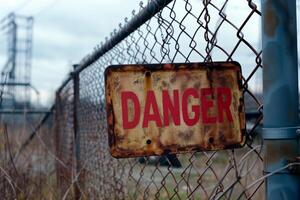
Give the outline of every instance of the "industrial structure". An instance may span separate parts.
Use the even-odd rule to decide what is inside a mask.
[[[37,90],[34,89],[31,84],[31,72],[32,48],[33,26],[33,17],[29,16],[22,16],[11,13],[4,18],[0,22],[1,31],[5,33],[7,40],[7,59],[4,65],[5,66],[1,66],[1,79],[0,84],[1,88],[1,110],[6,109],[4,110],[11,109],[25,110],[30,107],[31,91],[29,90],[33,89],[38,94]]]

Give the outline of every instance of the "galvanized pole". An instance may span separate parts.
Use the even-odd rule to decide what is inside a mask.
[[[73,106],[74,104],[73,111],[73,121],[74,135],[75,143],[74,147],[75,151],[75,176],[76,178],[78,174],[76,173],[80,173],[81,168],[80,149],[80,136],[78,132],[79,125],[78,124],[78,114],[79,94],[79,73],[74,73],[72,74],[73,78],[73,83],[74,99]],[[82,177],[79,176],[74,186],[75,199],[81,199],[81,194],[79,185],[80,179]],[[75,71],[78,66],[79,65],[73,65]]]
[[[283,199],[300,199],[300,185],[299,166],[286,168],[288,164],[296,161],[299,154],[299,131],[297,131],[299,127],[298,104],[298,80],[297,37],[296,8],[296,0],[262,0],[262,32],[263,60],[263,74],[264,122],[264,129],[263,133],[264,145],[264,152],[265,174],[273,174],[266,179],[266,199],[272,200]]]

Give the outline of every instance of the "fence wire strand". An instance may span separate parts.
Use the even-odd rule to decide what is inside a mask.
[[[247,0],[242,1],[226,0],[173,0],[135,30],[127,26],[131,20],[136,18],[151,4],[159,4],[158,0],[151,0],[147,3],[139,3],[139,11],[133,11],[131,17],[125,19],[110,35],[106,40],[95,47],[95,52],[105,49],[104,53],[93,62],[94,56],[88,56],[81,62],[90,64],[74,72],[77,78],[73,74],[58,91],[56,96],[54,120],[50,135],[53,141],[52,147],[51,161],[56,166],[51,170],[55,175],[51,183],[47,182],[56,193],[55,198],[62,199],[208,199],[264,199],[264,185],[262,149],[262,142],[259,136],[262,120],[262,85],[261,81],[262,65],[260,39],[259,35],[261,13],[255,1]],[[179,63],[200,62],[228,61],[237,61],[241,64],[243,73],[243,88],[246,112],[258,112],[257,117],[247,117],[247,142],[243,148],[229,150],[202,152],[196,152],[167,156],[157,156],[123,159],[114,159],[109,152],[104,93],[104,71],[107,66],[114,64],[137,64],[181,62]],[[116,37],[122,31],[130,34],[118,43],[109,48],[111,39]],[[23,154],[30,150],[24,150]]]
[[[258,177],[262,176],[262,160],[261,151],[262,147],[259,138],[252,137],[259,131],[262,118],[261,107],[261,97],[252,81],[260,72],[262,67],[260,46],[250,36],[246,26],[255,27],[260,17],[260,12],[255,4],[251,1],[242,1],[237,4],[245,4],[242,15],[237,19],[232,14],[234,7],[234,1],[198,1],[178,0],[172,2],[123,40],[112,48],[90,65],[81,71],[79,75],[78,130],[80,136],[79,155],[79,163],[89,159],[85,166],[79,179],[79,184],[82,191],[88,198],[97,199],[208,199],[261,199],[263,195],[263,179],[258,185],[248,188]],[[110,156],[108,144],[104,95],[104,82],[103,73],[106,67],[113,64],[137,64],[179,62],[209,62],[219,60],[238,60],[244,68],[243,86],[247,110],[259,111],[259,117],[247,123],[248,141],[246,146],[241,149],[222,151],[189,153],[176,156],[182,167],[175,167],[172,158],[164,157],[149,157],[134,159],[115,159]],[[120,24],[119,29],[112,32],[110,38],[115,35],[131,20],[125,19],[125,25]],[[147,5],[140,3],[140,12]],[[137,13],[135,10],[132,14],[132,18],[136,17]]]

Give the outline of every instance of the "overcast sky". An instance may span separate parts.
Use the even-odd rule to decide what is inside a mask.
[[[49,105],[53,99],[55,91],[66,77],[68,73],[72,68],[71,65],[80,61],[86,55],[92,51],[94,47],[102,41],[117,27],[120,22],[123,22],[125,17],[130,17],[133,9],[138,9],[140,0],[0,0],[0,19],[13,11],[17,13],[34,17],[33,57],[32,68],[32,83],[40,92],[42,105]],[[236,0],[231,0],[227,9],[227,18],[237,24],[241,24],[249,12],[249,8],[246,1],[242,4]],[[260,26],[260,19],[257,15],[250,24],[245,27],[245,38],[253,43],[258,48],[260,44],[259,32]],[[0,32],[0,69],[6,60],[6,48],[5,43],[6,39],[5,35]],[[238,55],[240,60],[247,60],[247,53],[242,53]],[[227,37],[226,30],[222,32],[223,37]],[[225,0],[216,0],[215,3],[221,3]],[[190,0],[194,2],[201,3],[201,0]],[[185,14],[184,8],[182,13],[175,13],[178,15]],[[256,4],[261,1],[255,0]],[[231,43],[224,43],[225,46]],[[240,12],[246,9],[248,11]],[[236,37],[233,33],[231,36]]]
[[[24,0],[0,0],[0,20],[9,13],[13,11],[17,13],[34,17],[34,30],[33,51],[32,74],[32,84],[41,92],[41,100],[43,104],[47,104],[49,100],[53,99],[53,94],[71,69],[71,64],[77,63],[108,35],[113,29],[117,27],[120,22],[123,22],[125,17],[130,16],[132,9],[138,9],[140,0],[130,0],[125,2],[124,0]],[[6,38],[4,34],[0,32],[0,69],[6,61]]]

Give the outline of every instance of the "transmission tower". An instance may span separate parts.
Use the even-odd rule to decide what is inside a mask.
[[[4,93],[3,97],[9,98],[13,103],[13,108],[24,109],[28,108],[30,105],[30,101],[31,97],[30,93],[31,83],[31,69],[32,47],[33,20],[33,17],[22,16],[11,13],[0,21],[1,30],[5,32],[7,39],[7,60],[3,67],[1,73],[1,80],[0,85],[4,88]]]

